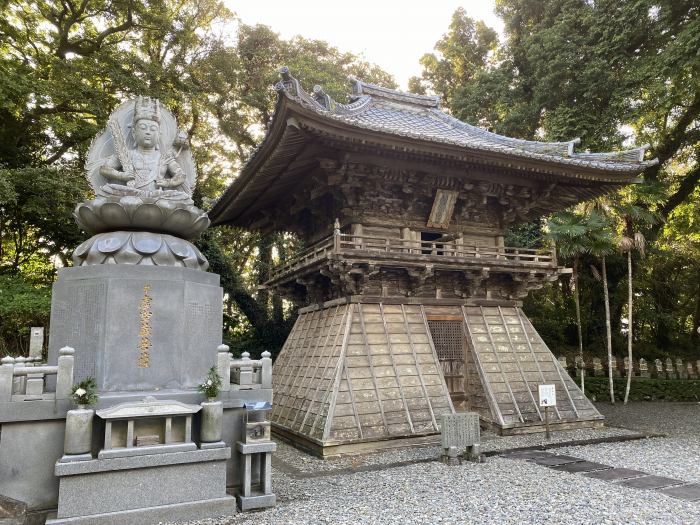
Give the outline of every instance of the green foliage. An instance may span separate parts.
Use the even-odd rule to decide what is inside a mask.
[[[199,386],[199,392],[204,394],[209,399],[213,399],[218,396],[222,385],[222,380],[215,366],[212,366],[208,371],[207,375],[204,380]]]
[[[64,0],[60,2],[20,0],[0,3],[0,220],[0,274],[20,274],[32,282],[51,284],[57,265],[70,265],[69,254],[84,238],[71,217],[75,204],[91,193],[81,173],[91,139],[105,126],[109,113],[124,100],[138,94],[158,97],[174,114],[190,136],[198,174],[195,202],[205,208],[220,195],[261,139],[274,110],[276,96],[272,86],[278,79],[277,68],[287,64],[304,85],[323,84],[328,93],[342,100],[347,90],[347,75],[390,86],[396,85],[387,73],[352,54],[341,51],[324,42],[295,37],[287,41],[265,26],[249,26],[238,22],[221,0],[159,0],[152,2],[125,0]],[[257,289],[275,252],[281,257],[295,249],[295,244],[284,239],[264,240],[259,235],[229,227],[208,233],[198,244],[212,263],[212,270],[220,274],[226,294],[227,339],[244,337],[259,348],[270,344],[280,346],[291,324],[284,319],[288,313],[280,299]],[[5,342],[14,353],[22,350],[17,341]],[[269,263],[254,265],[255,259]]]
[[[656,400],[690,402],[700,401],[700,380],[672,380],[641,378],[633,378],[631,385],[629,399],[633,401],[649,401]],[[600,401],[609,399],[608,378],[586,376],[586,395],[591,399]],[[616,399],[622,401],[625,385],[625,378],[614,378]]]
[[[51,296],[49,287],[45,285],[35,285],[17,275],[0,275],[0,354],[5,355],[10,354],[19,355],[28,351],[29,330],[30,326],[47,326],[50,318]]]
[[[436,43],[436,52],[423,60],[423,76],[411,80],[411,89],[441,94],[449,110],[458,118],[505,135],[529,139],[564,140],[581,137],[583,149],[613,150],[651,143],[647,158],[659,158],[659,164],[644,171],[645,184],[613,194],[595,206],[608,220],[610,238],[592,246],[588,237],[576,242],[571,236],[584,228],[585,208],[551,220],[549,238],[558,237],[561,264],[573,264],[577,258],[583,338],[588,352],[604,356],[602,290],[589,268],[600,265],[598,258],[606,253],[615,352],[620,356],[624,342],[620,333],[620,318],[626,313],[626,259],[611,250],[610,241],[624,241],[633,251],[635,307],[634,342],[643,352],[688,352],[700,342],[697,329],[700,324],[700,270],[698,266],[700,154],[700,64],[697,53],[700,43],[700,4],[691,0],[605,0],[592,2],[580,0],[497,0],[496,12],[504,22],[504,38],[481,47],[476,34],[489,34],[458,9],[443,38]],[[570,348],[576,342],[571,285],[565,278],[529,295],[524,307],[551,347]],[[510,229],[507,244],[531,246],[538,241],[538,229],[529,224]],[[649,241],[644,259],[638,251],[645,237]]]
[[[71,390],[72,401],[77,405],[85,405],[90,406],[95,405],[98,401],[97,387],[94,378],[89,377],[74,385]]]

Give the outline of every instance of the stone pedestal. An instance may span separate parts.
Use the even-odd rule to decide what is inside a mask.
[[[246,443],[238,441],[235,446],[241,457],[241,476],[242,484],[237,497],[239,506],[242,511],[271,507],[276,504],[276,495],[272,493],[271,478],[271,457],[276,448],[276,443],[269,441],[265,441],[257,443]],[[259,455],[259,487],[253,487],[253,459],[255,455]]]
[[[60,496],[57,518],[46,522],[51,525],[64,524],[83,524],[128,525],[136,523],[158,523],[162,521],[183,521],[235,514],[237,501],[226,493],[226,462],[232,451],[223,445],[219,448],[115,458],[56,464],[55,473],[60,480]]]
[[[97,265],[61,269],[53,288],[49,364],[56,364],[60,347],[69,345],[75,348],[75,382],[90,376],[94,377],[99,392],[171,390],[195,389],[217,357],[217,347],[221,341],[222,311],[222,294],[218,275],[188,268],[135,265]]]

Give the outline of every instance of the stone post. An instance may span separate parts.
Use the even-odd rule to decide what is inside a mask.
[[[59,349],[58,366],[56,384],[56,400],[70,398],[73,384],[74,358],[74,349],[67,346]]]
[[[272,365],[271,352],[265,351],[261,354],[262,360],[261,383],[261,388],[272,388]]]
[[[0,368],[0,402],[10,402],[12,398],[14,373],[14,358],[7,356],[0,360],[1,365]]]
[[[620,377],[620,372],[617,365],[617,361],[616,357],[612,356],[611,360],[608,364],[609,369],[611,369],[613,377]]]
[[[602,362],[600,358],[593,358],[593,376],[599,377],[600,376],[604,376],[604,372]]]
[[[13,391],[16,394],[24,394],[26,390],[26,376],[22,375],[23,376],[15,376],[13,382],[14,382]],[[27,366],[27,358],[20,356],[15,359],[15,366],[22,368]]]
[[[677,379],[676,371],[675,370],[671,358],[667,358],[665,364],[666,379]]]
[[[682,358],[677,358],[676,361],[676,372],[679,379],[688,379],[686,366],[685,368]]]
[[[37,357],[41,358],[43,353],[44,333],[44,327],[30,327],[30,336],[29,357]]]
[[[231,372],[230,365],[231,357],[229,351],[229,346],[222,344],[217,347],[217,371],[221,379],[222,384],[221,389],[223,391],[230,391],[231,385]]]
[[[252,389],[253,373],[253,368],[251,364],[249,364],[250,360],[250,354],[247,352],[243,352],[242,354],[239,378],[239,389]]]
[[[652,377],[658,379],[664,379],[665,375],[662,361],[659,359],[655,359]]]
[[[696,370],[695,370],[691,361],[688,361],[686,366],[687,370],[687,375],[688,379],[697,379],[698,377]]]
[[[639,361],[639,373],[640,377],[646,378],[650,378],[650,374],[647,362],[644,358],[640,358]]]

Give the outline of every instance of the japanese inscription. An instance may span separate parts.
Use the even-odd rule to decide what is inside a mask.
[[[150,350],[152,346],[151,337],[151,321],[152,315],[151,306],[152,298],[149,294],[152,285],[146,284],[143,288],[144,294],[140,302],[139,309],[140,322],[139,341],[139,349],[138,368],[148,368],[150,365]]]

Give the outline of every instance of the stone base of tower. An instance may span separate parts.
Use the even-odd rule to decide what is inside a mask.
[[[441,415],[457,408],[478,412],[484,426],[505,435],[544,431],[544,414],[538,405],[538,384],[555,384],[558,406],[549,414],[554,430],[602,426],[603,417],[583,394],[541,339],[518,306],[474,306],[447,301],[416,304],[416,298],[383,298],[353,297],[347,301],[334,301],[321,306],[302,309],[293,329],[274,365],[273,384],[275,400],[271,418],[276,434],[297,446],[322,457],[435,442]]]
[[[313,310],[303,309],[274,366],[273,387],[275,398],[271,419],[276,430],[301,447],[323,456],[348,452],[351,447],[354,451],[382,448],[379,443],[396,439],[416,441],[438,433],[440,416],[454,411],[429,332],[423,309],[420,305],[384,304],[363,304],[350,302]]]

